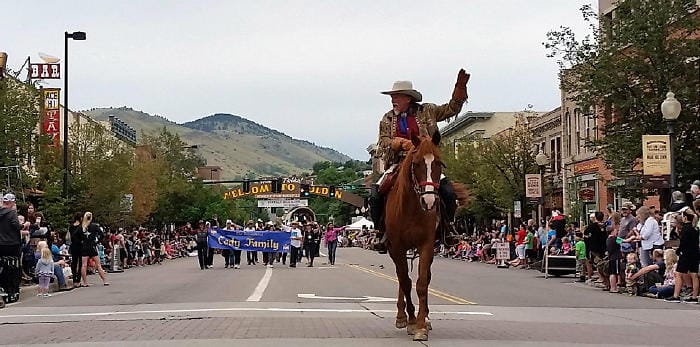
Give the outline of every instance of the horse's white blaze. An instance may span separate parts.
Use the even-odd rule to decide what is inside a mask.
[[[426,154],[424,157],[424,161],[427,169],[426,180],[428,183],[432,183],[432,163],[434,160],[434,154]],[[435,203],[435,196],[432,194],[427,194],[422,196],[423,201],[425,204],[428,210],[432,209]],[[433,191],[435,190],[434,186],[430,185],[425,185],[425,191]]]

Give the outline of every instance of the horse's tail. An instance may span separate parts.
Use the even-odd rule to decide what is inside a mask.
[[[466,207],[469,202],[472,198],[471,193],[468,188],[464,185],[460,183],[454,182],[452,182],[452,185],[457,198],[458,206],[461,207]]]

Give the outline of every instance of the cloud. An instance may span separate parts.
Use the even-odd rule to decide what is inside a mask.
[[[409,79],[423,92],[425,101],[440,103],[448,101],[457,70],[465,66],[471,73],[469,110],[509,111],[522,109],[529,103],[544,111],[556,107],[559,102],[556,64],[546,57],[542,45],[547,31],[562,25],[572,25],[578,31],[584,30],[577,10],[584,1],[531,0],[527,1],[486,0],[474,1],[364,1],[341,2],[315,1],[266,1],[244,2],[220,1],[133,1],[110,3],[84,1],[55,6],[37,23],[36,9],[46,5],[38,1],[27,1],[15,4],[14,15],[4,24],[2,46],[10,55],[10,67],[18,67],[26,56],[41,51],[63,57],[63,31],[84,30],[88,41],[70,42],[70,104],[73,109],[125,105],[183,122],[219,112],[237,114],[299,138],[335,148],[358,159],[367,160],[365,147],[376,140],[379,119],[390,107],[388,99],[378,92],[390,87],[394,80]]]

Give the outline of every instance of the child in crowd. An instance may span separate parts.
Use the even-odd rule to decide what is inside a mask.
[[[39,281],[38,292],[37,296],[49,297],[52,295],[48,293],[50,281],[54,274],[54,269],[53,256],[50,249],[46,247],[41,250],[41,257],[38,261],[35,268],[35,272],[37,276]]]
[[[617,241],[618,237],[619,224],[613,223],[613,227],[606,241],[606,246],[609,262],[609,288],[606,288],[612,293],[620,293],[617,286],[618,282],[618,278],[621,273],[621,265],[622,255],[619,244]]]
[[[471,243],[466,240],[463,240],[463,246],[460,253],[462,261],[463,260],[467,260],[469,257],[469,253],[471,252],[472,246],[471,248]]]
[[[466,257],[469,262],[478,261],[477,248],[478,247],[480,247],[480,245],[476,246],[472,246],[470,243],[470,247]]]
[[[143,240],[142,238],[142,246],[144,254],[144,264],[147,265],[151,265],[152,262],[151,257],[152,254],[151,247],[149,240],[144,238]]]
[[[97,247],[98,255],[100,262],[101,265],[104,266],[106,265],[105,258],[104,244],[103,246],[102,243],[98,243]]]
[[[583,234],[580,232],[576,232],[575,237],[575,242],[576,270],[579,274],[579,279],[576,281],[582,283],[586,281],[586,271],[588,264],[586,248],[585,242],[583,240]]]
[[[675,274],[676,266],[678,259],[675,250],[671,249],[664,250],[664,258],[665,268],[664,279],[663,283],[659,283],[649,288],[649,293],[657,295],[657,298],[672,298],[675,287]]]
[[[639,295],[639,286],[641,278],[639,278],[636,280],[632,279],[632,276],[638,272],[640,268],[639,260],[636,253],[629,253],[626,258],[627,264],[625,271],[625,281],[627,293],[632,296]]]
[[[570,243],[570,241],[568,237],[563,237],[562,240],[562,254],[565,255],[571,255],[572,253],[572,247]]]

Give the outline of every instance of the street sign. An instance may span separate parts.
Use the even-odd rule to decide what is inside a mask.
[[[30,79],[61,79],[60,72],[60,64],[49,64],[44,63],[40,64],[30,64]]]
[[[521,218],[522,216],[522,212],[521,201],[514,201],[514,218]]]
[[[499,242],[501,243],[496,243],[494,246],[496,250],[496,259],[499,260],[509,260],[510,256],[510,248],[508,243],[504,242]]]
[[[262,200],[262,199],[257,201],[258,208],[292,208],[300,206],[308,206],[308,200],[302,199],[272,199]]]

